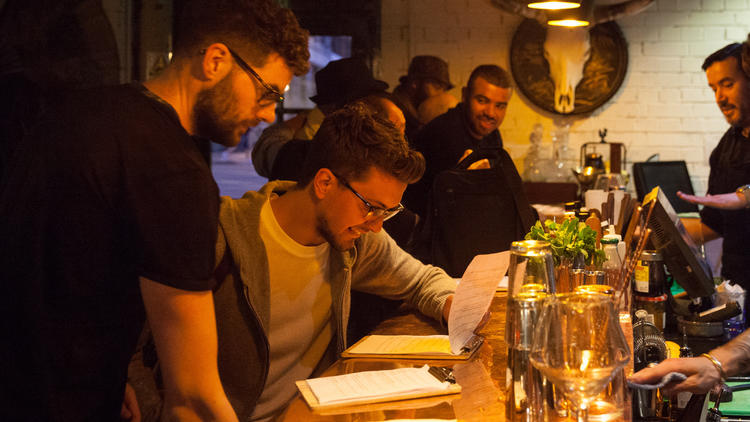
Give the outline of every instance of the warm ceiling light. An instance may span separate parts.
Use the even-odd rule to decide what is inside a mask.
[[[571,9],[580,7],[580,2],[570,1],[531,1],[527,6],[534,9],[555,10]]]
[[[582,27],[590,25],[589,21],[576,19],[561,19],[559,20],[551,20],[547,21],[547,24],[552,26],[573,27]]]

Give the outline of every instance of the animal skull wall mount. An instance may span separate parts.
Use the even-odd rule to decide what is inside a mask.
[[[524,96],[534,104],[544,110],[555,114],[568,115],[589,114],[609,100],[617,91],[623,82],[627,69],[628,59],[627,44],[621,30],[614,20],[620,17],[637,13],[652,4],[654,0],[631,0],[616,4],[589,6],[581,9],[591,11],[585,18],[596,25],[589,27],[570,28],[545,25],[548,17],[546,12],[527,8],[523,0],[493,0],[493,4],[507,12],[527,17],[518,27],[511,43],[510,55],[511,71],[517,86]]]

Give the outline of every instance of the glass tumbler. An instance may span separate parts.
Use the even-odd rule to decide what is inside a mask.
[[[509,272],[508,299],[506,318],[506,342],[508,346],[508,367],[506,373],[506,419],[510,421],[524,421],[543,420],[544,402],[549,386],[545,378],[529,363],[529,356],[534,329],[544,298],[555,291],[554,274],[554,264],[549,243],[541,241],[527,240],[512,243]]]

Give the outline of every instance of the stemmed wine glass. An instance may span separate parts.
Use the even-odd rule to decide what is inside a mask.
[[[630,360],[630,350],[621,328],[611,300],[604,295],[584,293],[566,293],[548,297],[545,301],[535,329],[530,356],[531,363],[555,385],[576,408],[579,422],[588,421],[589,402],[604,389],[614,376]]]

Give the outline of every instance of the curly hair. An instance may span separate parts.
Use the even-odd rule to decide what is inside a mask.
[[[309,69],[308,31],[300,27],[298,22],[292,11],[281,7],[274,0],[191,0],[183,7],[176,27],[174,44],[175,55],[188,56],[215,42],[225,43],[233,49],[240,52],[253,65],[262,66],[271,53],[276,52],[282,57],[295,75],[304,75]]]
[[[303,167],[299,185],[304,186],[311,182],[320,168],[327,168],[349,180],[358,180],[373,166],[384,171],[407,184],[417,182],[424,172],[425,164],[424,157],[418,152],[410,148],[403,135],[390,123],[374,116],[372,110],[360,102],[346,106],[326,117],[311,142],[311,146]]]

